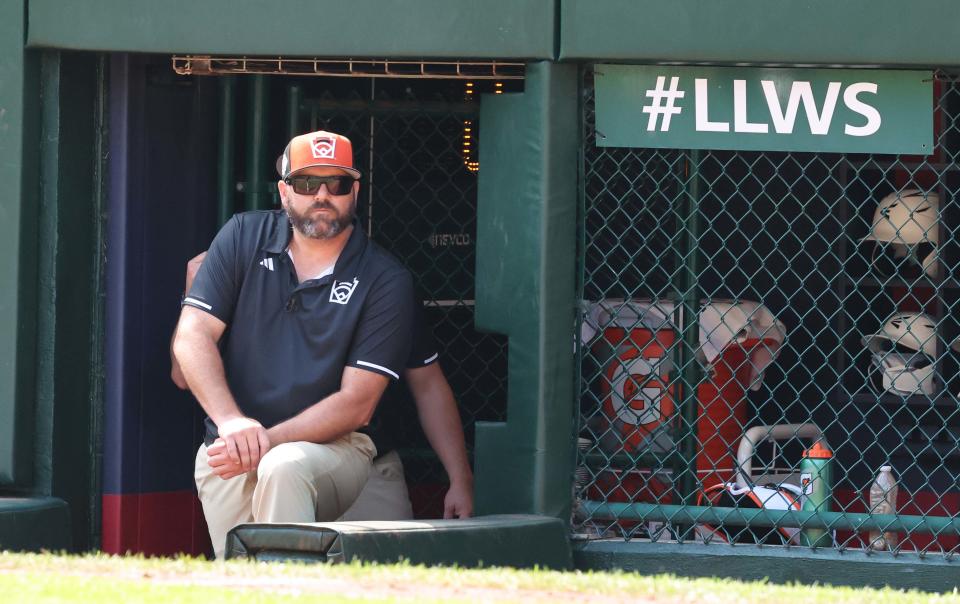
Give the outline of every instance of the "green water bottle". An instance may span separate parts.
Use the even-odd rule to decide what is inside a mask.
[[[833,454],[821,441],[817,441],[811,448],[804,451],[800,467],[800,474],[802,510],[823,512],[831,511],[832,489],[832,462]],[[816,528],[804,528],[801,534],[801,543],[814,547],[832,547],[832,540],[828,530]]]

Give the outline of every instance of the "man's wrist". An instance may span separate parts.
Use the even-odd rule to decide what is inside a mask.
[[[272,446],[285,442],[283,432],[283,428],[281,424],[279,424],[266,429],[267,436]]]
[[[211,417],[214,423],[219,427],[226,423],[239,419],[244,419],[245,417],[239,410],[234,413],[229,413],[221,414],[216,417]]]
[[[460,473],[456,475],[452,475],[448,476],[451,486],[460,486],[469,488],[473,488],[474,479],[471,471],[464,473]]]

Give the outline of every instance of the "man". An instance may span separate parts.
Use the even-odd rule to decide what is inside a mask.
[[[414,337],[414,344],[403,375],[405,383],[413,396],[422,429],[445,469],[450,485],[444,499],[444,518],[467,518],[473,514],[473,477],[466,453],[462,426],[453,393],[438,361],[439,355],[421,315]],[[357,499],[339,520],[403,520],[413,518],[413,513],[404,477],[403,465],[396,451],[376,442],[379,454],[374,460],[369,478]],[[190,291],[194,278],[206,255],[204,251],[187,262],[185,292]],[[176,359],[171,357],[171,379],[180,389],[188,389]],[[396,404],[385,394],[378,408],[378,413],[385,405]],[[388,391],[397,389],[392,384]]]
[[[452,391],[434,354],[433,360],[418,367],[409,367],[404,373],[404,380],[413,396],[421,426],[431,446],[437,454],[447,474],[450,485],[444,498],[444,518],[467,518],[473,514],[473,478],[465,450],[462,427]],[[405,520],[413,517],[400,457],[394,449],[374,461],[370,478],[354,505],[342,516],[340,520]]]
[[[320,131],[292,138],[284,152],[278,189],[284,210],[243,213],[233,217],[217,234],[185,300],[172,349],[186,382],[207,414],[205,439],[196,456],[195,479],[216,554],[222,558],[227,531],[241,522],[306,522],[334,520],[351,506],[366,482],[376,450],[369,436],[362,433],[390,379],[398,379],[409,353],[413,318],[413,291],[410,273],[354,226],[360,172],[354,168],[351,142],[341,135]]]

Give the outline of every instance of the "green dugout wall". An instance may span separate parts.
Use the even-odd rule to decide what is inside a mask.
[[[561,0],[560,7],[559,59],[563,61],[596,60],[653,63],[657,62],[853,66],[955,66],[960,64],[960,45],[956,44],[955,25],[960,17],[960,6],[949,0],[925,0],[907,3],[896,0],[857,0],[839,3],[822,0],[799,3],[788,0],[751,0],[741,1],[681,0],[667,3],[654,0]]]
[[[573,362],[571,336],[574,302],[576,185],[577,131],[568,126],[577,122],[577,67],[544,63],[528,64],[525,93],[485,98],[481,108],[481,124],[477,267],[477,326],[509,335],[507,423],[478,425],[475,458],[477,509],[482,513],[503,513],[516,509],[566,518],[569,514],[573,448],[572,411]]]
[[[0,265],[0,394],[0,485],[28,485],[32,477],[32,422],[35,393],[33,360],[36,340],[32,328],[36,324],[35,251],[36,243],[37,163],[28,159],[34,157],[39,143],[36,103],[38,95],[38,65],[35,57],[24,50],[26,16],[23,3],[6,2],[0,5],[0,44],[3,50],[0,62],[0,243],[0,251],[6,260]]]
[[[404,57],[470,59],[551,59],[554,53],[555,5],[551,0],[500,0],[483,2],[432,0],[403,1],[357,0],[348,3],[325,0],[290,0],[279,7],[273,2],[216,0],[210,2],[131,0],[94,0],[71,3],[44,0],[31,2],[28,45],[71,49],[138,52],[392,58]]]
[[[99,160],[95,132],[98,125],[98,60],[92,55],[61,60],[60,53],[24,50],[26,16],[20,3],[0,4],[0,43],[5,46],[0,68],[0,240],[5,260],[0,266],[0,420],[0,492],[13,497],[0,499],[0,546],[61,548],[87,545],[97,462],[93,438],[90,376],[96,373],[91,339],[97,279],[95,242],[99,219],[94,172]]]
[[[594,61],[916,66],[960,66],[960,46],[954,34],[960,8],[945,0],[911,2],[909,11],[891,0],[831,3],[760,2],[580,0],[417,1],[287,2],[280,13],[273,2],[92,0],[74,2],[2,0],[0,12],[0,198],[0,360],[0,492],[7,494],[57,495],[70,502],[74,523],[87,524],[95,476],[60,483],[81,457],[91,460],[87,468],[95,474],[96,438],[55,439],[55,418],[78,419],[86,438],[96,433],[99,268],[99,164],[94,137],[98,108],[99,58],[81,53],[131,52],[385,58],[528,60],[526,92],[484,99],[478,244],[478,325],[510,336],[508,422],[481,426],[477,435],[477,504],[480,512],[531,512],[565,517],[569,515],[574,411],[572,340],[574,299],[576,181],[579,141],[577,63]],[[604,552],[587,563],[619,564]],[[79,121],[90,129],[79,135],[64,126]],[[40,146],[48,133],[63,144]],[[68,331],[68,324],[90,326],[90,330]],[[82,376],[71,363],[86,367]],[[67,442],[58,454],[55,442]]]
[[[83,2],[76,4],[32,3],[4,1],[0,20],[6,52],[0,66],[0,160],[5,178],[0,203],[4,252],[13,261],[0,267],[3,317],[0,321],[0,431],[0,495],[60,496],[59,511],[67,501],[73,514],[74,545],[81,548],[96,544],[99,454],[98,414],[102,399],[101,343],[103,218],[99,145],[108,131],[98,123],[104,90],[103,58],[89,52],[192,52],[435,59],[551,59],[554,55],[555,3],[536,0],[490,4],[423,2],[412,9],[410,3],[301,3],[286,7],[279,16],[271,3],[250,3],[239,12],[235,3],[167,3]],[[290,16],[316,13],[318,22],[340,24],[335,28],[313,26],[309,20]],[[51,501],[37,499],[30,513],[51,507]],[[35,546],[62,547],[70,541],[46,541]],[[18,501],[10,510],[20,514],[29,501]],[[26,543],[0,534],[0,543]],[[4,522],[5,532],[19,523]]]

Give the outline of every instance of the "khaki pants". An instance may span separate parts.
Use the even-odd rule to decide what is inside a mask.
[[[368,477],[376,449],[367,435],[355,432],[333,442],[324,444],[304,442],[283,443],[273,448],[262,458],[256,471],[226,480],[218,478],[207,465],[206,446],[199,447],[195,464],[195,481],[216,556],[220,560],[224,555],[226,533],[236,525],[249,522],[311,522],[335,520],[348,509],[360,493]]]
[[[409,520],[413,518],[413,513],[400,456],[396,451],[392,451],[374,460],[369,477],[357,499],[339,520],[344,521],[385,520]]]

